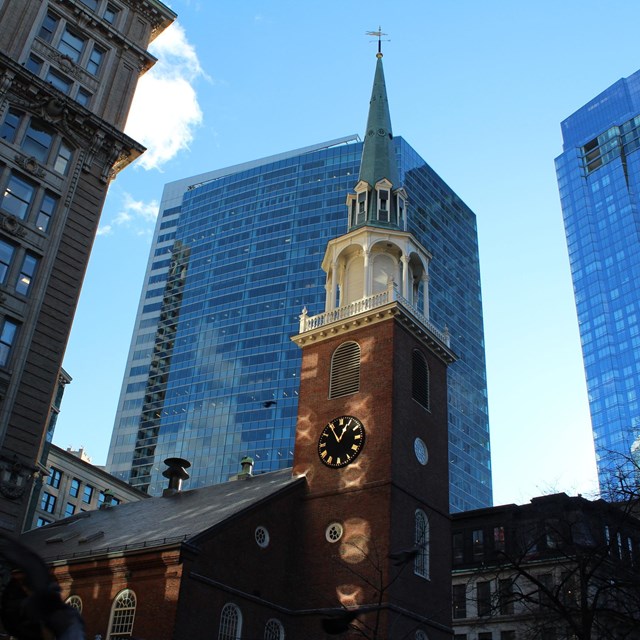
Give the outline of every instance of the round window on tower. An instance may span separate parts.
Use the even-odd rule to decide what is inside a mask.
[[[326,530],[325,535],[327,542],[334,543],[340,540],[343,534],[343,528],[340,523],[334,522],[329,525]]]
[[[416,438],[414,442],[414,449],[415,455],[419,463],[423,466],[427,464],[428,460],[428,452],[425,442],[420,438]]]
[[[268,531],[264,526],[258,526],[255,531],[255,538],[256,542],[260,548],[266,548],[269,544],[270,539]]]

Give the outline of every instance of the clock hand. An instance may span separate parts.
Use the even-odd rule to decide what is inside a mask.
[[[339,439],[335,431],[334,425],[332,424],[330,424],[331,431],[333,432],[334,437],[338,443],[339,441],[340,443],[341,436]]]

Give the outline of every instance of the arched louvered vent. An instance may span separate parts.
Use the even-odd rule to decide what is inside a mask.
[[[412,397],[426,409],[430,409],[429,378],[429,371],[426,359],[421,352],[414,350],[412,360]]]
[[[360,379],[360,348],[357,342],[347,342],[340,345],[334,352],[332,356],[330,381],[329,398],[336,398],[356,393],[359,391]]]

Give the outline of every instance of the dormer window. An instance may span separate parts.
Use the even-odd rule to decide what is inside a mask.
[[[357,213],[357,217],[356,224],[363,224],[366,220],[366,206],[367,196],[366,192],[362,192],[358,194]]]
[[[351,197],[349,201],[350,211],[350,226],[354,226],[357,224],[356,209],[356,199],[352,197]]]
[[[378,220],[382,222],[389,222],[389,190],[380,189],[378,192]]]
[[[397,207],[398,223],[397,223],[399,227],[404,228],[405,222],[405,200],[401,195],[397,195]]]

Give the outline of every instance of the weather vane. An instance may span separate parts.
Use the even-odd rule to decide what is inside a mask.
[[[381,49],[382,36],[389,35],[381,31],[380,25],[378,31],[366,31],[366,35],[378,38],[378,50],[377,57],[380,58],[383,56]],[[384,41],[390,41],[389,39]]]

